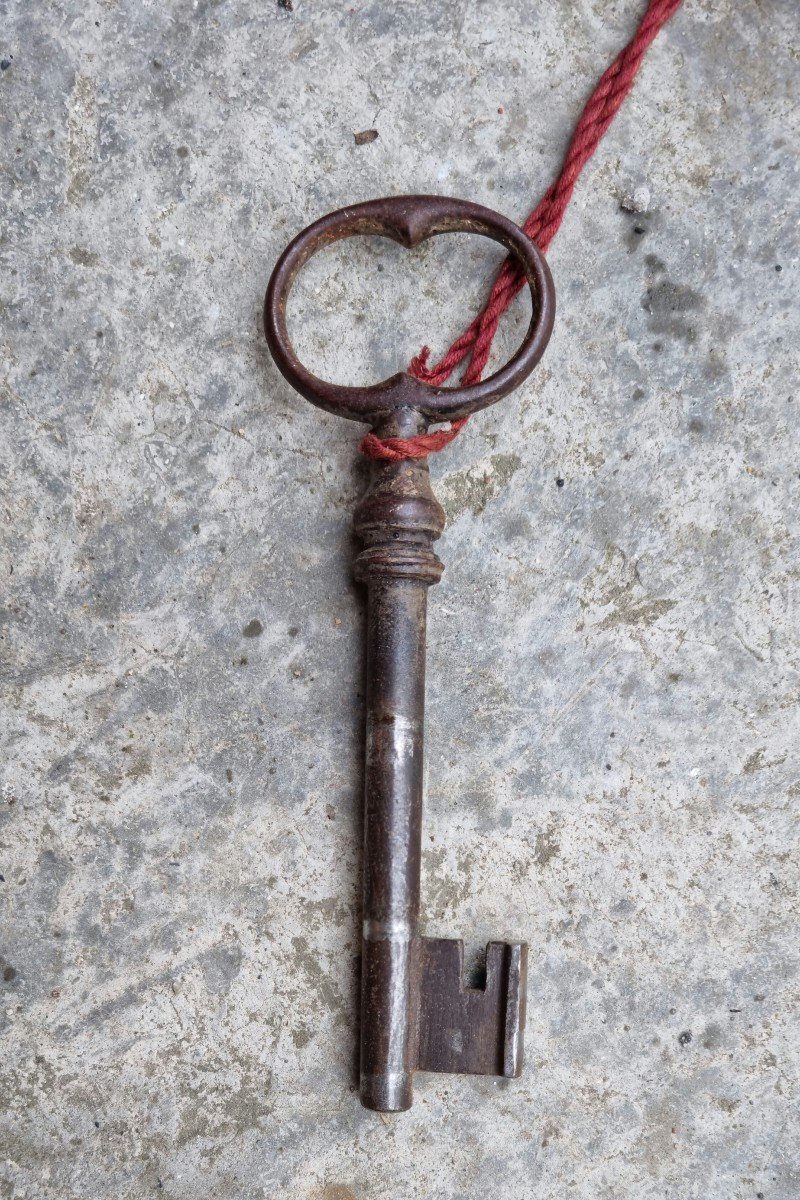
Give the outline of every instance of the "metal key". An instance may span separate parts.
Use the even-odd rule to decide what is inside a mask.
[[[265,330],[270,350],[282,374],[306,399],[331,413],[370,424],[379,437],[408,437],[426,431],[430,423],[466,416],[502,398],[525,379],[543,354],[554,323],[554,290],[548,267],[533,243],[516,225],[493,211],[468,202],[433,196],[411,196],[372,201],[337,211],[312,224],[289,245],[274,268],[265,300]],[[427,460],[374,463],[369,489],[356,508],[354,525],[364,547],[355,560],[355,574],[368,588],[366,733],[361,1040],[361,1101],[366,1108],[390,1113],[411,1107],[414,1070],[515,1077],[521,1074],[526,1001],[527,945],[496,941],[487,946],[485,988],[464,987],[462,940],[423,937],[419,934],[427,590],[442,577],[442,565],[431,547],[444,528],[445,516],[430,487]],[[533,315],[523,343],[509,362],[486,380],[471,386],[444,389],[426,385],[404,371],[368,388],[338,386],[315,377],[297,360],[286,329],[286,302],[295,275],[313,253],[339,239],[357,235],[382,235],[409,247],[442,232],[471,232],[499,241],[520,264],[532,293]]]

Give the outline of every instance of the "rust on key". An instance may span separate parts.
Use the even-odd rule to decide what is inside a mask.
[[[502,398],[525,379],[544,353],[554,320],[554,290],[548,267],[536,247],[516,225],[493,211],[465,201],[431,196],[409,196],[372,201],[334,212],[305,229],[285,250],[273,271],[265,300],[265,331],[272,355],[287,380],[309,401],[335,414],[370,424],[379,437],[408,437],[426,431],[430,423],[466,416]],[[516,1077],[522,1070],[528,947],[523,943],[491,942],[487,948],[485,986],[471,989],[463,984],[463,943],[458,940],[424,937],[419,934],[427,589],[441,578],[443,567],[432,547],[444,528],[445,516],[430,487],[427,459],[373,463],[370,487],[356,508],[354,526],[363,546],[355,561],[355,574],[368,591],[361,1041],[361,1101],[368,1108],[388,1112],[410,1108],[415,1070]],[[296,273],[313,253],[343,237],[380,234],[409,247],[444,231],[485,235],[503,245],[522,267],[532,294],[533,312],[524,340],[510,361],[483,382],[460,388],[433,387],[402,371],[370,387],[347,387],[320,380],[296,358],[286,327],[286,301]]]

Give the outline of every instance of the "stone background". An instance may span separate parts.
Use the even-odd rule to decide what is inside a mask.
[[[540,369],[511,399],[480,416],[431,469],[450,521],[439,548],[447,573],[432,594],[424,886],[427,933],[464,936],[471,959],[489,937],[525,937],[531,945],[527,1072],[517,1083],[419,1075],[414,1110],[389,1120],[361,1110],[355,1092],[363,598],[352,584],[350,516],[365,479],[356,426],[319,413],[289,390],[269,361],[258,322],[265,283],[279,250],[300,227],[334,207],[383,194],[430,190],[478,200],[521,220],[551,180],[584,98],[633,29],[640,0],[310,2],[286,10],[269,0],[5,0],[0,37],[3,544],[2,1069],[2,1198],[396,1200],[412,1197],[574,1200],[795,1200],[800,1192],[798,1089],[798,501],[800,494],[796,368],[797,33],[793,0],[689,0],[654,46],[634,90],[584,179],[549,256],[560,300],[556,332]],[[481,241],[448,237],[410,253],[372,242],[328,252],[306,272],[293,309],[293,328],[310,364],[341,380],[372,380],[401,364],[426,339],[441,350],[476,307],[496,256]],[[645,185],[652,195],[647,213],[626,212],[620,201]],[[523,310],[508,322],[506,353],[523,330]],[[372,127],[379,139],[356,147],[353,133]]]

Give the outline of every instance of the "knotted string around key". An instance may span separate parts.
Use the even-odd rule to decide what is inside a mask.
[[[648,48],[660,30],[680,6],[683,0],[651,0],[633,37],[602,76],[584,108],[574,132],[558,176],[526,220],[522,228],[542,251],[546,251],[559,228],[579,177],[613,120],[630,89]],[[497,274],[484,307],[438,362],[429,367],[430,350],[426,345],[410,363],[409,372],[421,381],[441,387],[465,359],[469,359],[462,381],[466,386],[480,381],[488,360],[500,320],[525,283],[524,275],[513,259],[507,257]],[[418,459],[442,450],[459,434],[470,418],[464,417],[451,423],[448,428],[408,438],[380,438],[369,432],[361,441],[359,449],[368,458],[387,461]]]

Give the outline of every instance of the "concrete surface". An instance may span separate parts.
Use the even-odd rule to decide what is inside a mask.
[[[356,1011],[362,598],[351,582],[350,516],[366,474],[354,451],[360,428],[317,412],[288,390],[268,360],[258,323],[263,290],[275,256],[293,233],[332,207],[386,193],[433,190],[483,201],[520,220],[552,178],[583,97],[632,30],[641,2],[295,3],[292,13],[268,0],[5,2],[1,37],[4,603],[2,1197],[359,1200],[415,1197],[574,1200],[795,1200],[800,1192],[797,1109],[798,503],[800,488],[796,362],[797,33],[791,1],[689,0],[654,47],[632,95],[581,185],[550,256],[559,296],[558,326],[543,366],[515,396],[479,418],[431,468],[450,521],[439,548],[447,573],[432,597],[424,896],[428,933],[465,936],[471,957],[488,937],[526,937],[531,945],[527,1072],[517,1083],[419,1076],[413,1112],[388,1120],[361,1111],[353,1090]],[[370,243],[333,252],[307,272],[294,307],[294,331],[310,362],[340,378],[376,379],[429,339],[440,350],[474,309],[494,257],[484,244],[452,238],[412,253]],[[356,147],[353,134],[374,127],[379,139]]]

